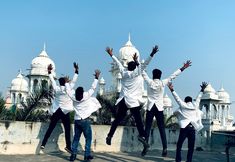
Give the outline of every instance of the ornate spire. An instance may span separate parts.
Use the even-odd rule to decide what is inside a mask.
[[[44,42],[43,52],[44,51],[46,51],[46,43]]]
[[[129,31],[128,40],[129,41],[131,41],[131,38],[130,33]]]

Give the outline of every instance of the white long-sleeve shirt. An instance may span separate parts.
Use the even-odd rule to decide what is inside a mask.
[[[146,72],[143,69],[142,71],[142,75],[144,79],[147,84],[147,94],[148,98],[147,105],[147,110],[149,110],[150,111],[154,104],[155,104],[159,111],[163,111],[164,110],[163,105],[163,98],[165,86],[175,78],[181,73],[181,70],[179,69],[176,71],[167,78],[162,80],[158,79],[150,79]]]
[[[87,91],[83,93],[83,97],[81,101],[76,100],[75,95],[75,91],[72,89],[71,89],[70,85],[66,83],[66,90],[68,94],[72,99],[73,100],[73,104],[75,112],[75,114],[74,119],[77,120],[85,119],[89,117],[92,113],[96,111],[100,108],[101,108],[101,105],[98,100],[94,97],[92,97],[93,94],[96,88],[98,81],[99,80],[95,79],[94,80],[90,89]]]
[[[200,101],[202,96],[202,93],[200,92],[197,97],[195,102],[187,102],[187,103],[182,100],[175,91],[172,92],[173,96],[180,107],[173,113],[176,114],[179,121],[179,124],[181,128],[184,128],[190,123],[194,126],[196,130],[200,129],[204,126],[201,125],[201,117],[203,113],[199,108]]]
[[[141,70],[140,66],[136,66],[138,67],[133,71],[130,71],[125,68],[124,67],[117,58],[113,55],[112,57],[113,59],[117,64],[122,77],[121,82],[122,86],[120,94],[118,99],[117,100],[115,105],[116,105],[124,98],[126,105],[128,108],[132,108],[140,106],[143,102],[142,94],[143,90],[143,80],[141,76]]]
[[[56,83],[52,74],[49,74],[49,77],[51,81],[54,93],[54,99],[51,108],[50,107],[49,111],[52,115],[58,108],[62,108],[61,109],[64,114],[66,114],[71,111],[73,111],[73,104],[71,99],[67,94],[65,90],[65,86],[58,86]],[[75,73],[72,80],[69,84],[70,84],[70,87],[74,87],[78,77],[78,74]]]

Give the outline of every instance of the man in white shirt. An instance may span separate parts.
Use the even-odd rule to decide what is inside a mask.
[[[152,124],[154,116],[156,118],[161,138],[162,144],[163,149],[162,154],[163,157],[167,156],[167,141],[165,131],[164,117],[163,110],[163,98],[165,86],[183,71],[190,66],[191,66],[191,61],[188,60],[181,68],[176,71],[171,75],[168,78],[161,80],[161,76],[162,72],[158,69],[154,69],[152,72],[152,79],[150,79],[145,71],[145,67],[147,66],[154,55],[155,54],[151,53],[150,56],[145,62],[142,69],[142,75],[147,85],[147,99],[148,97],[147,104],[147,108],[145,126],[146,138],[147,142],[148,142]],[[141,154],[143,156],[145,156],[149,148],[145,147],[144,148]],[[155,47],[155,51],[158,51],[158,47],[156,45]]]
[[[92,138],[92,131],[90,123],[89,116],[94,112],[98,110],[101,106],[98,100],[94,97],[92,97],[93,93],[94,93],[97,86],[98,80],[100,74],[100,70],[96,70],[94,74],[95,78],[90,89],[86,92],[84,92],[83,87],[78,87],[75,92],[67,82],[66,85],[66,91],[71,98],[72,98],[75,112],[74,121],[74,132],[75,132],[72,144],[72,152],[70,157],[70,161],[74,161],[78,152],[78,146],[81,135],[83,132],[86,142],[85,144],[84,161],[89,161],[94,158],[93,157],[90,150],[91,146]]]
[[[188,138],[188,145],[187,162],[191,162],[193,154],[195,142],[195,131],[197,128],[194,123],[200,123],[198,124],[202,123],[197,121],[201,120],[201,116],[198,116],[199,106],[201,98],[205,88],[206,88],[208,84],[206,82],[202,82],[201,86],[201,90],[194,103],[192,101],[192,97],[189,96],[185,97],[184,101],[182,100],[174,90],[172,83],[169,83],[168,86],[173,96],[180,107],[179,109],[174,112],[174,113],[177,117],[179,121],[180,129],[181,127],[180,132],[177,144],[176,155],[176,162],[181,162],[181,150],[183,143],[186,138]],[[201,129],[202,127],[198,128]]]
[[[51,64],[48,67],[48,72],[54,93],[54,100],[52,106],[49,110],[52,115],[51,117],[51,121],[48,129],[45,135],[43,141],[42,139],[41,149],[44,149],[48,139],[50,136],[58,121],[61,119],[64,127],[65,133],[65,137],[66,145],[65,149],[67,152],[71,152],[71,148],[70,129],[70,111],[73,111],[73,104],[71,99],[67,94],[65,90],[66,77],[63,77],[59,78],[59,86],[57,85],[51,72],[53,68]],[[70,83],[70,87],[74,87],[78,77],[78,66],[75,62],[74,65],[75,73],[73,79]]]
[[[118,105],[118,108],[115,120],[113,121],[109,132],[106,139],[106,144],[111,145],[111,140],[115,132],[117,127],[119,124],[124,118],[126,116],[127,110],[131,110],[130,111],[134,118],[139,133],[138,139],[146,148],[148,145],[145,139],[145,134],[144,127],[141,115],[140,112],[142,102],[143,104],[142,91],[142,86],[143,80],[141,76],[141,69],[139,65],[138,58],[136,54],[134,54],[133,59],[134,61],[129,62],[128,65],[127,70],[113,54],[113,49],[108,47],[107,46],[106,51],[112,58],[117,64],[122,77],[121,81],[121,85],[122,85],[121,91],[115,105]]]

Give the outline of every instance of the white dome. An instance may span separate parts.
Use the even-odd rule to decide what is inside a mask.
[[[50,59],[45,50],[45,46],[44,48],[40,54],[35,58],[32,60],[31,65],[31,75],[46,75],[46,76],[48,75],[47,68],[49,64],[52,64],[53,68],[52,74],[53,73],[55,73],[55,66],[54,62]]]
[[[203,94],[202,99],[213,99],[218,100],[218,95],[217,95],[215,90],[210,83],[209,83],[205,89]]]
[[[166,94],[163,99],[163,103],[164,107],[172,107],[172,102],[170,98],[169,98],[167,94]]]
[[[133,61],[133,57],[135,53],[136,53],[138,57],[138,61],[140,58],[139,58],[140,56],[139,51],[133,46],[130,40],[130,36],[129,34],[129,39],[125,45],[119,50],[119,59],[125,68],[126,66],[127,68],[127,63],[131,61]]]
[[[225,91],[223,87],[221,87],[221,89],[217,92],[218,96],[219,99],[226,103],[230,103],[230,98],[229,94]]]
[[[21,73],[22,72],[20,72],[15,79],[12,80],[11,85],[11,91],[17,91],[24,92],[28,92],[28,83],[26,79],[25,79]]]

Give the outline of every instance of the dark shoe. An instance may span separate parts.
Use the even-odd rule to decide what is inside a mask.
[[[89,156],[85,156],[84,159],[85,160],[92,160],[94,157],[90,155]]]
[[[70,159],[70,161],[75,161],[77,155],[75,154],[71,154]]]
[[[145,156],[146,155],[148,151],[148,147],[144,147],[144,148],[141,153],[141,156]]]
[[[166,157],[167,155],[167,149],[163,149],[162,153],[162,157]]]
[[[148,143],[147,142],[144,137],[138,136],[138,140],[145,146],[143,147],[149,148],[150,147]]]
[[[64,148],[67,152],[72,154],[72,152],[71,148],[67,147]]]
[[[106,143],[107,145],[111,145],[111,141],[112,137],[108,136],[106,138]]]
[[[44,150],[42,149],[45,149],[45,147],[46,146],[42,145],[41,144],[40,149]]]

